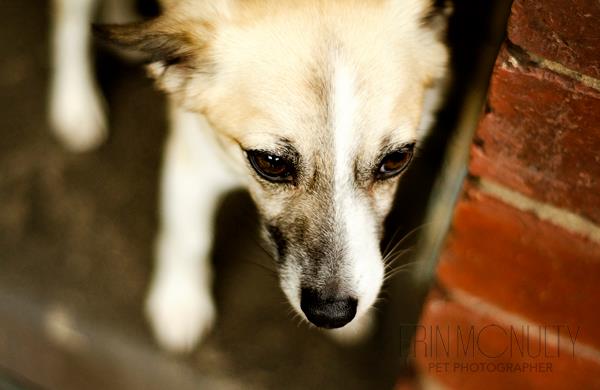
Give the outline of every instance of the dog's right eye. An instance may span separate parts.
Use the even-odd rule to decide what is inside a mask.
[[[250,163],[254,170],[263,178],[271,182],[279,183],[284,182],[291,182],[293,179],[295,171],[295,167],[293,163],[284,157],[272,154],[262,151],[251,150],[246,152]]]
[[[387,154],[381,161],[374,176],[379,180],[385,180],[397,176],[405,170],[411,161],[413,154],[414,144],[408,144],[402,148]]]

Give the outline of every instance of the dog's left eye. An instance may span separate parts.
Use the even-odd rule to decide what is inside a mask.
[[[379,180],[383,180],[397,176],[406,169],[412,159],[414,145],[409,145],[400,149],[387,154],[381,161],[375,174],[376,178]]]
[[[247,155],[252,167],[260,176],[269,181],[274,182],[291,182],[295,171],[294,163],[281,156],[271,154],[261,151],[247,151]]]

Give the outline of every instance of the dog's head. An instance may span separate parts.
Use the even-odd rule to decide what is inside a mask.
[[[318,326],[329,328],[341,327],[368,310],[376,299],[383,281],[384,266],[379,246],[383,221],[390,208],[399,179],[411,160],[416,143],[423,137],[426,93],[444,73],[447,56],[446,49],[425,21],[430,10],[428,0],[242,0],[194,1],[179,0],[158,19],[140,24],[104,28],[114,40],[140,48],[153,56],[148,69],[159,85],[189,110],[204,114],[217,132],[233,160],[247,173],[249,190],[259,209],[265,231],[276,253],[282,287],[294,308]]]

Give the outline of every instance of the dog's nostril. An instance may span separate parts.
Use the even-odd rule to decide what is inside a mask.
[[[316,289],[302,289],[301,294],[301,308],[310,322],[319,327],[330,329],[342,327],[351,321],[355,317],[358,302],[355,298],[349,297],[342,298],[322,296]]]

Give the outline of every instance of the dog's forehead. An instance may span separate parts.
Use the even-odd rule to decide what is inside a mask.
[[[224,30],[217,44],[223,77],[230,77],[228,88],[235,84],[235,94],[243,100],[235,104],[248,108],[242,135],[258,141],[261,133],[267,142],[272,133],[298,144],[303,148],[321,149],[333,146],[329,139],[340,116],[346,116],[347,131],[352,133],[354,146],[365,149],[379,149],[385,140],[399,142],[414,139],[419,117],[421,96],[423,87],[410,61],[410,56],[392,39],[383,39],[385,27],[375,25],[376,19],[385,18],[379,15],[359,19],[352,14],[333,21],[310,12],[299,12],[295,15],[273,18],[267,22],[232,27]]]
[[[341,60],[335,63],[329,74],[307,71],[305,75],[293,81],[289,80],[283,90],[274,93],[275,86],[267,92],[259,87],[248,92],[248,99],[246,103],[252,113],[241,126],[238,138],[246,148],[275,149],[290,147],[306,158],[318,158],[342,147],[348,156],[360,155],[367,158],[391,146],[414,141],[416,134],[416,122],[412,121],[409,112],[404,116],[402,110],[402,98],[395,95],[391,97],[379,96],[365,89],[361,89],[358,71],[349,64]],[[395,104],[401,105],[398,109]]]

